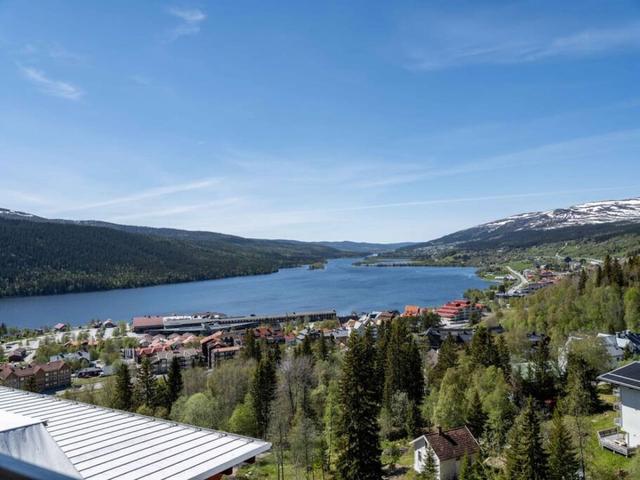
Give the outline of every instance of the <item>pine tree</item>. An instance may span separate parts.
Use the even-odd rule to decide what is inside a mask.
[[[249,359],[254,359],[259,362],[261,354],[259,345],[255,338],[255,334],[253,329],[246,329],[244,337],[244,347],[243,354],[244,358]]]
[[[342,480],[378,480],[382,477],[381,460],[381,452],[377,417],[379,412],[376,387],[372,380],[375,370],[373,361],[376,355],[374,344],[367,333],[361,339],[355,332],[349,338],[348,349],[345,353],[339,387],[339,412],[336,428],[336,437],[338,444],[336,465],[338,478]]]
[[[142,362],[139,368],[136,376],[135,393],[136,404],[140,407],[147,407],[154,408],[157,404],[157,386],[155,377],[153,373],[151,363],[148,357],[145,357]]]
[[[116,373],[116,380],[114,397],[113,402],[113,408],[121,410],[131,410],[132,406],[133,389],[131,383],[129,368],[126,363],[121,363],[118,367]]]
[[[168,386],[167,397],[168,403],[167,408],[170,408],[171,404],[177,400],[182,390],[183,386],[182,372],[179,360],[175,355],[172,359],[167,376],[167,388]]]
[[[257,425],[257,434],[260,438],[264,438],[268,430],[269,418],[272,401],[274,400],[276,391],[276,371],[274,362],[271,355],[262,355],[262,356],[256,368],[251,388],[252,405]]]
[[[552,424],[547,448],[549,460],[548,459],[549,469],[548,480],[578,480],[578,473],[580,466],[570,433],[566,427],[558,409],[555,410],[553,417]]]
[[[483,407],[478,390],[474,388],[474,392],[467,408],[467,414],[466,423],[469,429],[475,437],[477,439],[481,437],[484,433],[486,423],[488,418],[486,413],[484,412]]]
[[[529,397],[525,406],[517,418],[509,434],[509,447],[506,454],[506,469],[507,477],[511,480],[547,480],[547,456],[542,444],[542,440],[540,428],[540,423],[533,406],[533,400]]]

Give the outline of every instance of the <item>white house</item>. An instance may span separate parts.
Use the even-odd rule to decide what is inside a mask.
[[[470,458],[479,452],[479,446],[476,440],[466,426],[444,431],[440,429],[423,435],[412,441],[414,452],[414,470],[419,473],[423,472],[428,461],[429,456],[432,455],[438,480],[452,480],[456,478],[460,469],[462,458],[466,455]]]
[[[625,455],[633,453],[640,445],[640,362],[637,361],[613,370],[600,376],[597,379],[611,384],[619,388],[619,395],[620,417],[616,420],[619,427],[609,429],[598,433],[601,446]]]

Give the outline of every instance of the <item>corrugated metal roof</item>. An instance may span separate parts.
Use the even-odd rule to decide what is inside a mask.
[[[0,387],[0,416],[3,410],[48,422],[47,430],[84,479],[101,480],[117,479],[130,480],[154,479],[201,480],[224,471],[270,449],[270,444],[260,440],[105,408],[4,387]]]

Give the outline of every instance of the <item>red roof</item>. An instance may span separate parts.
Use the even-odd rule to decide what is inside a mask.
[[[150,327],[162,326],[163,322],[162,318],[158,316],[143,316],[139,317],[133,317],[133,328]]]
[[[417,440],[424,438],[434,451],[440,461],[445,461],[451,459],[463,457],[465,454],[472,455],[479,451],[479,447],[478,443],[466,426],[444,431],[437,431],[425,434]]]

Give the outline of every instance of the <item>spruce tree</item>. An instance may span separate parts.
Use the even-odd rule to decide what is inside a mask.
[[[326,338],[323,332],[320,332],[320,336],[318,340],[317,351],[319,361],[320,360],[327,360],[329,355],[329,351]]]
[[[509,348],[506,343],[503,336],[498,336],[497,340],[495,343],[497,361],[496,365],[501,369],[506,379],[509,380],[511,377],[512,369],[511,364],[511,360]]]
[[[177,400],[182,390],[183,386],[182,372],[179,360],[175,355],[172,359],[167,376],[167,392],[168,408],[170,409],[171,404]]]
[[[431,447],[427,444],[426,451],[426,457],[422,471],[419,477],[422,480],[438,480],[439,476],[434,453]]]
[[[485,326],[481,325],[476,330],[471,341],[470,348],[470,354],[475,365],[481,365],[486,367],[497,364],[497,360],[496,349],[492,337]]]
[[[424,395],[424,379],[421,356],[415,340],[412,334],[408,332],[404,319],[396,319],[392,323],[390,336],[387,345],[387,356],[384,376],[385,380],[383,392],[383,404],[386,409],[390,409],[393,396],[400,392],[404,392],[412,406],[416,411],[412,413],[415,419],[419,418],[418,407]]]
[[[483,434],[485,430],[485,426],[488,418],[486,413],[484,412],[483,407],[478,390],[475,388],[467,409],[467,414],[466,423],[469,429],[476,439],[479,439]]]
[[[564,405],[566,410],[569,414],[577,416],[582,415],[589,415],[596,412],[600,408],[600,403],[595,382],[598,373],[581,357],[570,352],[567,361],[567,394],[564,400]]]
[[[337,454],[336,466],[338,478],[342,480],[378,480],[382,477],[381,456],[378,421],[379,407],[375,383],[371,381],[375,372],[374,361],[376,354],[374,345],[368,333],[361,339],[354,331],[349,338],[348,349],[344,357],[338,392],[339,412],[336,424]]]
[[[580,467],[576,451],[573,445],[573,441],[570,433],[564,423],[563,418],[557,408],[553,416],[552,424],[547,448],[548,454],[548,464],[549,468],[548,477],[549,480],[578,480],[579,477],[578,472]]]
[[[142,362],[139,368],[136,376],[135,393],[135,397],[138,407],[144,407],[154,408],[157,404],[157,388],[156,379],[153,372],[151,363],[148,357],[145,357]]]
[[[256,368],[251,387],[252,406],[254,411],[257,427],[257,435],[261,438],[265,438],[268,428],[272,401],[274,400],[276,391],[276,371],[275,364],[271,355],[264,354],[261,358]]]
[[[578,291],[581,296],[584,293],[586,286],[588,278],[587,275],[585,268],[581,269],[579,278],[578,283]]]
[[[131,383],[129,368],[126,363],[122,363],[117,367],[116,376],[115,392],[113,402],[113,408],[121,410],[131,410],[132,406],[133,389]]]
[[[547,455],[543,447],[539,420],[534,409],[533,400],[529,398],[521,412],[518,416],[509,434],[509,447],[506,454],[506,472],[508,480],[548,480]]]
[[[543,338],[534,349],[529,380],[531,388],[531,394],[538,400],[542,402],[555,397],[556,393],[555,384],[555,378],[551,366],[551,361],[548,340]]]
[[[260,347],[255,337],[254,329],[246,329],[244,337],[244,347],[243,354],[244,358],[249,359],[254,359],[259,362],[261,354]]]
[[[451,335],[448,335],[441,345],[438,351],[438,358],[437,363],[430,372],[429,379],[429,387],[431,388],[438,387],[448,369],[453,367],[456,365],[458,357],[457,349],[455,341]]]

